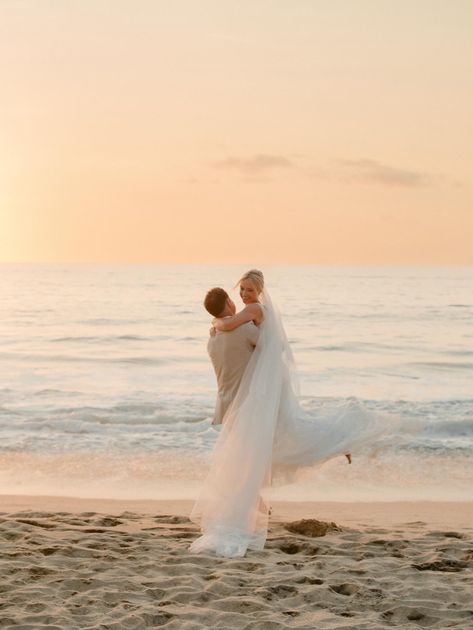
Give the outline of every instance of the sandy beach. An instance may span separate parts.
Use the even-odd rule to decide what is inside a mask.
[[[0,628],[112,629],[165,627],[186,630],[215,627],[228,629],[327,628],[367,629],[388,628],[473,628],[473,503],[396,502],[386,503],[274,503],[267,543],[263,552],[250,552],[242,560],[188,554],[188,545],[198,534],[196,526],[187,519],[192,501],[126,501],[56,497],[1,496],[0,520],[1,556]],[[288,531],[287,525],[303,519],[333,522],[339,527],[318,538]]]

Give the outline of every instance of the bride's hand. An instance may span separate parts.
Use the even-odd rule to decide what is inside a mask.
[[[214,318],[212,321],[212,326],[213,326],[215,330],[223,330],[222,324],[223,322],[223,318]]]
[[[209,330],[209,333],[211,337],[214,337],[216,334],[216,328],[213,326],[211,326]]]

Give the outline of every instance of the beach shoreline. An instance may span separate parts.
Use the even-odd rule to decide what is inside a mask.
[[[432,527],[448,527],[466,529],[473,526],[473,502],[443,501],[390,501],[356,502],[272,501],[271,522],[280,522],[308,518],[316,518],[320,520],[335,520],[350,526],[378,526],[389,527],[413,521],[421,521]],[[0,513],[8,513],[22,511],[40,511],[77,513],[87,511],[92,511],[117,515],[125,511],[146,515],[153,514],[170,514],[180,516],[188,516],[195,501],[186,499],[160,499],[156,500],[138,499],[81,498],[67,496],[6,494],[0,496]]]

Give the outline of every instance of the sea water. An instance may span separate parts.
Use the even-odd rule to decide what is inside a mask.
[[[0,265],[2,296],[0,310],[0,493],[65,495],[83,497],[135,498],[195,498],[205,475],[218,432],[210,425],[217,391],[215,378],[206,350],[210,320],[201,303],[208,288],[222,285],[240,306],[236,283],[246,266],[78,265],[24,265]],[[422,419],[426,428],[401,448],[388,448],[372,458],[356,457],[350,467],[344,457],[304,471],[296,484],[273,489],[275,498],[292,500],[385,500],[404,499],[473,500],[473,268],[350,268],[262,266],[271,295],[281,311],[297,364],[302,404],[310,413],[357,396],[368,408],[399,413],[408,420]]]

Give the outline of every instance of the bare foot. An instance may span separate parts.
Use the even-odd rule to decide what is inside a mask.
[[[352,462],[351,454],[347,453],[349,454],[345,454],[345,456],[347,459],[349,464],[353,463]]]

